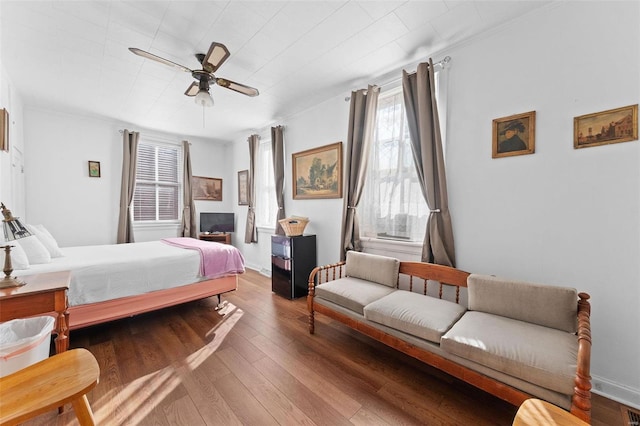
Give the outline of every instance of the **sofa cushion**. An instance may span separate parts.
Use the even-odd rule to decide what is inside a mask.
[[[364,307],[364,315],[366,319],[430,341],[439,344],[441,336],[467,311],[464,307],[452,302],[408,291],[398,290]]]
[[[578,345],[577,335],[542,326],[482,312],[467,311],[441,339],[441,348],[450,353],[551,390],[571,395],[573,391]]]
[[[337,280],[331,281],[318,285],[315,290],[315,297],[322,298],[348,309],[363,315],[363,308],[370,303],[398,290],[396,290],[387,286],[356,278],[346,277]]]
[[[346,258],[345,272],[346,276],[357,278],[381,284],[395,288],[397,284],[400,261],[394,258],[352,251],[347,251]]]
[[[468,279],[468,298],[469,310],[485,312],[561,330],[575,333],[577,329],[577,292],[574,288],[560,287],[516,281],[484,275],[471,274]]]

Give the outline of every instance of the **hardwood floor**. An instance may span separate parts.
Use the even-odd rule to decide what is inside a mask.
[[[321,315],[317,315],[315,336],[308,335],[306,302],[304,298],[290,301],[271,293],[270,279],[250,270],[240,278],[239,290],[222,297],[228,303],[222,315],[214,309],[217,299],[212,298],[103,325],[71,332],[70,347],[86,347],[96,356],[101,369],[100,383],[88,396],[98,423],[104,425],[289,425],[306,424],[329,425],[510,425],[517,408],[357,333]],[[593,425],[623,425],[619,404],[594,395]],[[63,425],[78,424],[68,405],[63,415],[51,412],[30,421],[29,425]]]

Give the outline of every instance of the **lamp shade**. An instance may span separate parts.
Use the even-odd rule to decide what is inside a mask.
[[[4,239],[7,241],[11,241],[30,236],[31,234],[23,224],[18,219],[14,217],[9,209],[2,203],[0,203],[0,208],[3,219],[2,225],[4,234]],[[13,269],[11,258],[11,244],[7,244],[0,247],[5,250],[3,273],[6,275],[0,281],[0,288],[6,288],[24,285],[25,283],[11,276]]]
[[[7,209],[3,203],[0,203],[0,209],[2,213],[3,219],[3,227],[4,237],[6,241],[10,241],[26,237],[31,235],[31,234],[18,218],[14,217],[9,209]]]
[[[196,94],[195,99],[195,103],[204,107],[209,107],[213,106],[214,102],[213,99],[209,93],[205,90],[201,90]]]

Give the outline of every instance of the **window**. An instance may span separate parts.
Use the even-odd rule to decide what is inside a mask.
[[[145,141],[140,141],[138,145],[137,160],[136,185],[134,193],[133,210],[134,222],[165,221],[181,221],[182,201],[182,147],[175,145],[164,144]]]
[[[358,209],[361,237],[389,239],[404,241],[420,242],[424,240],[429,209],[424,199],[414,164],[402,90],[401,86],[380,94],[378,105],[374,142],[371,149],[367,173],[362,196]],[[446,145],[446,72],[435,73],[436,95],[439,108],[439,116],[443,145]]]
[[[276,197],[272,155],[271,140],[260,142],[258,150],[258,160],[256,166],[255,188],[256,192],[256,225],[262,227],[274,228],[278,210]]]
[[[376,129],[374,140],[371,150],[363,194],[358,210],[361,221],[361,236],[409,241],[423,241],[429,210],[424,199],[413,160],[409,134],[401,87],[380,95],[378,105]]]

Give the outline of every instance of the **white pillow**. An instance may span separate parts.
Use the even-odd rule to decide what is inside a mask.
[[[20,245],[24,250],[27,256],[30,265],[38,264],[49,263],[51,262],[51,256],[49,252],[46,248],[38,239],[35,235],[33,235],[28,237],[13,241],[11,244],[14,245]]]
[[[5,255],[5,250],[3,246],[8,245],[15,246],[11,248],[10,257],[11,255],[12,266],[13,270],[22,270],[29,269],[29,264],[27,256],[24,250],[21,246],[17,244],[12,244],[15,242],[0,242],[0,261],[0,267],[4,267]]]
[[[32,235],[35,235],[37,238],[45,247],[49,251],[51,258],[61,257],[65,256],[60,249],[55,239],[46,228],[42,225],[29,225],[25,225]]]

